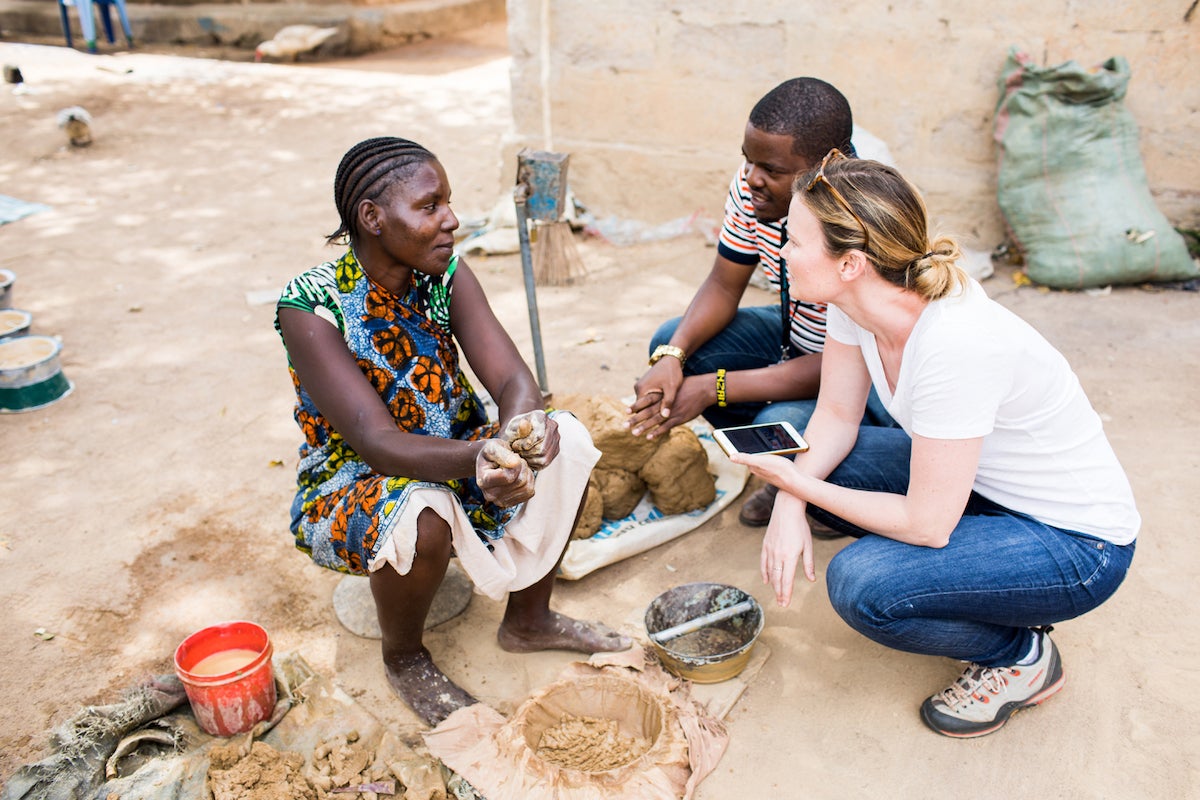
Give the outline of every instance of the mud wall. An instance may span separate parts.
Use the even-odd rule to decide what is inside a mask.
[[[1200,131],[1200,13],[1192,0],[998,0],[918,0],[908,3],[833,4],[811,0],[759,0],[755,3],[649,0],[508,0],[515,132],[503,155],[515,173],[515,154],[522,146],[570,153],[571,187],[597,213],[660,222],[701,210],[715,215],[739,157],[742,131],[751,106],[764,92],[786,78],[811,74],[837,85],[850,100],[857,123],[885,141],[900,169],[921,187],[938,222],[973,246],[988,250],[1002,239],[1003,224],[995,198],[996,147],[991,133],[998,77],[1010,45],[1018,47],[1046,66],[1073,60],[1089,66],[1121,54],[1134,70],[1126,103],[1140,126],[1142,151],[1152,192],[1173,224],[1200,225],[1200,163],[1195,147]]]

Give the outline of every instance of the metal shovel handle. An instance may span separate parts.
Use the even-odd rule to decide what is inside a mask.
[[[753,610],[756,604],[754,600],[746,600],[739,603],[701,616],[656,633],[648,634],[654,642],[661,644],[721,621],[732,618],[749,611]]]

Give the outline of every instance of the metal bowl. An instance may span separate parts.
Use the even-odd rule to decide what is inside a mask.
[[[16,275],[12,271],[5,269],[0,269],[0,308],[10,308],[12,305],[12,287],[16,279]]]
[[[674,674],[697,683],[717,683],[734,677],[744,669],[748,662],[754,645],[763,628],[764,616],[760,606],[751,595],[733,586],[717,583],[698,582],[682,585],[663,592],[648,605],[644,622],[651,644],[664,666]],[[653,635],[697,618],[745,602],[751,603],[750,609],[730,618],[712,624],[698,631],[661,643],[654,640]]]
[[[73,385],[62,372],[60,362],[61,344],[54,338],[38,335],[11,336],[0,341],[0,413],[30,411],[44,407],[64,397],[72,391]]]
[[[10,308],[0,308],[0,340],[8,338],[27,334],[32,323],[32,313],[23,310]]]

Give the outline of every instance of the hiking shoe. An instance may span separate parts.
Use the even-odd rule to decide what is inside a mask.
[[[971,663],[953,685],[927,699],[920,708],[923,721],[935,732],[951,737],[968,738],[990,734],[1002,727],[1016,711],[1040,704],[1063,688],[1064,679],[1059,651],[1043,629],[1036,633],[1041,654],[1033,664],[1027,666],[985,667]]]
[[[742,505],[738,518],[742,524],[751,527],[763,527],[769,524],[778,488],[770,484],[765,484],[753,493]]]

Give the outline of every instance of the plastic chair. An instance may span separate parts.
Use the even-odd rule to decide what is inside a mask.
[[[92,6],[94,1],[99,10],[107,40],[110,44],[115,42],[110,10],[110,6],[115,5],[128,46],[133,47],[132,32],[127,13],[125,0],[58,0],[61,18],[67,46],[72,48],[73,44],[67,7],[72,4],[78,8],[81,27],[88,51],[92,53],[97,53],[97,44],[95,18]]]

